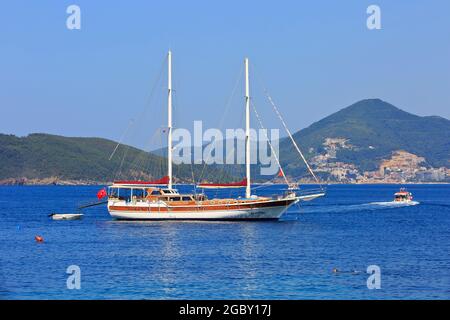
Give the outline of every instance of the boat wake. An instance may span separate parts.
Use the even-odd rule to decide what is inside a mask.
[[[361,204],[357,204],[345,205],[345,204],[325,206],[306,206],[300,207],[299,213],[341,213],[345,212],[368,211],[372,211],[393,208],[399,208],[412,206],[420,204],[416,201],[402,202],[389,201],[391,202],[373,202]]]
[[[396,201],[392,201],[388,202],[373,202],[368,204],[370,205],[374,205],[388,207],[390,208],[395,207],[401,207],[418,205],[419,203],[420,202],[416,201],[400,202]]]

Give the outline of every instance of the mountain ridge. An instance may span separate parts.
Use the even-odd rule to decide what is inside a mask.
[[[390,156],[395,152],[402,150],[426,159],[426,163],[432,167],[450,167],[450,120],[437,116],[419,116],[402,110],[380,99],[366,99],[357,102],[330,115],[312,124],[308,127],[296,132],[293,136],[297,143],[302,147],[307,158],[314,161],[314,157],[324,153],[326,148],[326,139],[345,139],[352,147],[337,149],[334,162],[351,163],[357,166],[363,171],[377,170],[382,160]],[[293,165],[296,155],[287,151],[290,143],[289,139],[285,138],[280,142],[280,152],[283,164],[287,165],[291,174],[297,174],[300,168],[304,168],[303,164]]]
[[[402,110],[380,99],[364,99],[340,110],[294,133],[294,138],[315,170],[322,179],[328,182],[449,181],[450,155],[450,120],[439,116],[419,116]],[[99,183],[105,183],[117,179],[154,179],[165,175],[166,158],[130,146],[120,145],[113,160],[107,160],[118,143],[111,140],[94,137],[67,137],[43,133],[34,133],[23,137],[12,135],[0,134],[0,183]],[[285,137],[280,140],[280,159],[284,170],[288,176],[307,182],[305,165],[301,162],[293,147],[289,138]],[[241,178],[243,171],[241,167],[231,170],[215,165],[207,170],[204,180],[227,181]],[[196,177],[200,176],[204,165],[174,165],[174,177],[177,182],[192,182],[192,168]],[[259,176],[252,173],[256,181],[271,178]],[[407,176],[397,174],[402,170]]]
[[[124,144],[119,145],[114,141],[102,138],[90,137],[66,137],[52,134],[40,133],[33,133],[26,136],[18,137],[14,135],[0,134],[0,184],[106,184],[114,180],[129,179],[145,180],[156,179],[166,175],[166,159]],[[173,165],[176,181],[188,181],[192,176],[191,167],[187,165]],[[210,173],[225,179],[230,179],[225,173],[216,171]],[[110,155],[116,147],[115,156],[110,159]]]

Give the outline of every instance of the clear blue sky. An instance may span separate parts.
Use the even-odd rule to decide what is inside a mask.
[[[242,67],[244,56],[248,56],[257,73],[283,112],[292,131],[296,131],[360,99],[378,97],[407,111],[421,115],[437,115],[450,118],[450,2],[446,1],[227,1],[65,1],[3,1],[0,12],[0,132],[24,135],[34,132],[44,132],[73,136],[96,136],[118,140],[132,117],[141,128],[128,138],[131,144],[147,146],[148,141],[155,143],[154,130],[164,124],[165,83],[160,83],[151,105],[146,102],[169,46],[174,53],[174,78],[176,93],[175,126],[191,128],[193,120],[204,120],[205,126],[218,127],[224,107]],[[240,85],[222,127],[238,127],[242,111],[242,89]],[[381,6],[382,30],[367,30],[366,25],[366,9],[371,3]],[[81,30],[67,30],[66,25],[66,7],[74,3],[81,7]],[[255,103],[262,111],[266,128],[279,126],[253,81]],[[144,107],[149,110],[142,116]]]

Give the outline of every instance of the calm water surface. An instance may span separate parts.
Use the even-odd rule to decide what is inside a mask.
[[[397,207],[382,202],[390,201],[398,186],[341,185],[328,187],[328,197],[291,208],[280,222],[123,222],[111,220],[104,206],[87,209],[83,221],[52,221],[46,216],[52,212],[74,212],[77,205],[94,200],[98,187],[44,186],[26,187],[0,186],[0,299],[222,299],[385,299],[389,298],[410,299],[450,299],[450,185],[415,185],[408,188],[421,204],[415,206]],[[66,268],[72,264],[81,267],[81,290],[69,290],[66,286]],[[366,267],[375,264],[381,268],[381,290],[368,290],[366,284],[367,278]],[[42,235],[46,241],[40,245],[33,240],[36,234]],[[273,189],[259,189],[260,193],[274,193]],[[344,271],[334,275],[332,268]]]

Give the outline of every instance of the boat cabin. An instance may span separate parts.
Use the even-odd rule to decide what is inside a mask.
[[[127,202],[136,201],[149,201],[153,202],[160,201],[164,201],[169,202],[174,201],[181,202],[179,201],[188,202],[203,201],[207,199],[204,194],[181,194],[175,189],[162,188],[157,186],[153,186],[144,184],[135,184],[131,185],[125,184],[114,184],[108,188],[108,196],[110,200],[123,200]]]
[[[413,199],[412,194],[409,192],[405,190],[407,189],[401,188],[400,191],[395,193],[394,196],[394,201],[398,202],[409,201]]]

